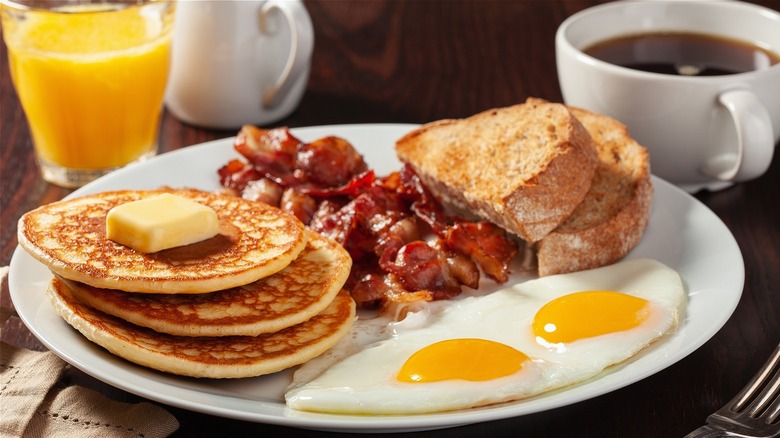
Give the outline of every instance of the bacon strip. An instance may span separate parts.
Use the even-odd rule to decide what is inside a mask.
[[[518,251],[518,245],[502,229],[488,222],[476,222],[448,214],[409,165],[382,178],[377,177],[350,143],[338,137],[325,137],[310,143],[299,141],[286,127],[267,130],[245,125],[238,134],[234,147],[247,161],[231,160],[217,171],[221,185],[246,198],[273,204],[293,213],[312,229],[337,241],[349,251],[355,263],[346,286],[361,307],[380,307],[390,302],[412,302],[416,300],[448,299],[458,295],[464,286],[477,289],[481,271],[500,284],[508,280],[510,263]],[[425,235],[432,235],[433,239],[421,240]]]

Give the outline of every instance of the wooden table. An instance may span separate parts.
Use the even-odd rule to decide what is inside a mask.
[[[554,32],[568,15],[598,2],[561,0],[483,1],[365,1],[313,0],[306,3],[315,26],[316,44],[309,87],[296,113],[274,125],[300,126],[383,122],[422,123],[438,119],[467,116],[489,108],[519,103],[530,95],[561,102],[554,58]],[[705,417],[732,397],[756,371],[780,339],[780,217],[777,206],[780,183],[780,157],[776,153],[773,165],[763,177],[716,193],[700,193],[695,196],[717,214],[734,234],[745,258],[746,282],[742,300],[730,320],[709,342],[678,363],[635,384],[591,400],[537,414],[452,429],[427,432],[419,436],[443,436],[666,437],[681,436],[704,422]],[[40,179],[25,118],[12,86],[4,43],[1,50],[0,171],[3,180],[0,195],[0,266],[9,264],[16,243],[16,221],[25,211],[68,195],[70,191],[50,185]],[[168,407],[182,424],[176,436],[214,436],[271,435],[275,433],[323,436],[330,434],[231,420]],[[160,153],[236,134],[232,131],[205,130],[187,126],[166,113],[161,130]],[[44,348],[15,315],[7,290],[2,291],[2,341],[40,351]],[[136,401],[140,398],[119,390],[75,370],[67,375],[74,383],[90,387],[119,400]],[[761,0],[767,7],[780,8],[778,0]]]

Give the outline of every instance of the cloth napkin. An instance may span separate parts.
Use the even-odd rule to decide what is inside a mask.
[[[128,403],[112,400],[97,392],[78,386],[68,386],[63,376],[70,366],[52,352],[39,352],[17,347],[0,341],[0,437],[45,437],[60,438],[83,437],[87,438],[120,437],[152,438],[165,437],[176,431],[180,425],[175,417],[164,409],[148,402]],[[7,289],[6,268],[0,268],[3,286]]]

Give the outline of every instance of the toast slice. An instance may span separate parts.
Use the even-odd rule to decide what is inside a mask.
[[[565,221],[586,196],[596,168],[597,154],[594,143],[586,130],[564,105],[536,100],[508,107],[489,110],[464,119],[439,121],[427,124],[409,133],[397,141],[395,147],[399,159],[412,167],[435,196],[444,203],[469,212],[494,223],[529,242],[537,242]]]
[[[577,271],[607,265],[619,260],[638,244],[647,226],[652,207],[653,188],[650,178],[650,168],[647,150],[630,137],[626,127],[614,119],[579,108],[569,108],[585,127],[595,142],[599,158],[598,166],[588,192],[583,201],[574,211],[568,219],[537,243],[537,253],[538,271],[540,276]]]

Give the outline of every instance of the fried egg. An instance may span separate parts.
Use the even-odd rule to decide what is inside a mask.
[[[332,351],[299,367],[284,396],[290,408],[307,411],[348,414],[416,414],[456,410],[521,399],[594,378],[610,366],[626,360],[665,334],[673,332],[684,312],[686,295],[679,273],[657,261],[640,258],[596,269],[535,279],[485,295],[430,303],[395,323],[379,318],[357,321],[350,336]]]

